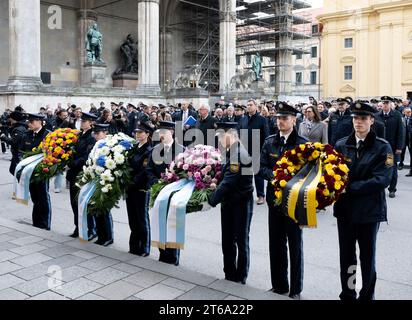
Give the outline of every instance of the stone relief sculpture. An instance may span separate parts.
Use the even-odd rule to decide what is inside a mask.
[[[120,50],[122,63],[122,67],[116,70],[115,74],[129,73],[130,74],[138,74],[138,47],[137,43],[131,34],[129,34],[125,42],[121,45]]]
[[[174,83],[174,88],[178,89],[181,88],[199,88],[199,84],[202,73],[202,69],[200,65],[196,64],[196,65],[184,67],[186,68],[178,74]]]
[[[87,33],[86,40],[86,50],[87,52],[86,63],[91,64],[104,64],[104,62],[102,58],[103,46],[103,36],[101,32],[100,32],[98,28],[97,23],[94,22],[90,27]]]

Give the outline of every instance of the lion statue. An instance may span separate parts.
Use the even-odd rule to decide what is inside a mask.
[[[174,83],[174,88],[199,88],[199,84],[202,73],[202,69],[200,65],[196,64],[197,65],[189,66],[185,67],[183,71],[179,72]]]
[[[238,70],[237,69],[236,74],[236,75],[231,78],[230,85],[230,89],[233,91],[244,91],[248,90],[255,79],[256,76],[254,71],[252,70],[247,70],[243,73],[242,73]]]

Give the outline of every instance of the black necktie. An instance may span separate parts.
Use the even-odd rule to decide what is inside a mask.
[[[281,136],[280,139],[281,144],[280,151],[281,156],[285,150],[286,140],[287,139],[283,136]]]
[[[363,150],[364,146],[364,142],[363,140],[359,140],[359,141],[357,145],[357,157],[359,158]]]

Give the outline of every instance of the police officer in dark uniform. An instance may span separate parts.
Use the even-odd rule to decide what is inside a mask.
[[[349,107],[350,101],[346,98],[340,98],[336,100],[338,105],[338,110],[330,116],[328,127],[328,141],[333,147],[338,140],[351,134],[353,130],[352,120]]]
[[[348,159],[349,173],[349,183],[346,189],[334,206],[334,215],[337,219],[340,251],[340,274],[342,289],[340,296],[341,300],[354,300],[358,297],[355,288],[355,282],[350,279],[356,279],[356,267],[357,263],[356,252],[356,241],[359,247],[363,286],[359,296],[360,300],[373,300],[376,280],[375,256],[376,252],[376,240],[380,222],[387,221],[387,207],[385,195],[385,188],[390,184],[394,163],[394,156],[390,144],[379,137],[370,129],[377,111],[369,105],[364,103],[353,103],[351,107],[355,132],[349,136],[338,141],[336,145],[336,150],[344,155]]]
[[[149,211],[150,193],[148,187],[148,179],[147,170],[152,149],[151,137],[154,130],[149,124],[143,123],[139,123],[134,131],[138,144],[136,147],[136,153],[133,157],[130,162],[133,169],[133,183],[128,189],[126,201],[128,215],[131,232],[129,243],[129,253],[145,257],[149,256],[151,244],[150,229]]]
[[[395,198],[397,189],[398,172],[397,171],[397,162],[399,162],[403,147],[404,147],[406,130],[402,122],[402,117],[401,113],[395,110],[392,110],[391,105],[394,99],[388,96],[382,96],[381,100],[383,104],[382,109],[378,115],[378,119],[379,119],[384,123],[385,127],[385,138],[389,143],[391,145],[394,156],[394,162],[392,180],[388,189],[390,198]]]
[[[267,187],[266,198],[269,210],[269,242],[272,292],[279,294],[289,294],[290,298],[300,299],[300,294],[303,288],[303,254],[302,231],[298,224],[281,211],[281,207],[275,205],[275,197],[273,184],[269,183],[273,180],[273,169],[276,163],[285,151],[293,149],[298,145],[306,143],[308,141],[299,135],[295,127],[297,110],[283,101],[276,104],[277,114],[277,124],[279,131],[276,135],[268,137],[263,146],[261,156],[261,166],[260,173],[263,178],[268,181]],[[289,246],[290,260],[290,288],[288,280],[288,251],[287,242]]]
[[[96,226],[97,240],[95,243],[102,246],[107,247],[114,243],[113,236],[113,221],[111,213],[108,209],[104,211],[94,215],[95,222]],[[92,133],[96,141],[102,140],[106,138],[110,125],[108,124],[97,124],[97,123],[93,125]]]
[[[236,122],[229,123],[218,123],[218,129],[225,130],[219,134],[219,142],[226,151],[226,161],[222,168],[222,180],[214,192],[209,199],[209,204],[214,208],[221,202],[221,216],[222,246],[224,266],[225,279],[231,281],[246,284],[249,269],[250,261],[249,238],[250,226],[253,213],[253,177],[252,160],[247,151],[240,141],[238,135]]]
[[[2,142],[3,141],[9,145],[11,150],[12,156],[11,163],[9,171],[13,176],[15,173],[15,169],[17,165],[21,159],[21,153],[19,149],[20,145],[21,145],[21,141],[24,135],[27,130],[27,125],[25,121],[25,114],[15,111],[10,114],[11,130],[10,138],[3,134],[0,138]]]
[[[45,181],[37,182],[31,181],[29,188],[32,201],[34,206],[33,207],[32,217],[33,221],[33,226],[41,229],[50,230],[51,226],[51,216],[52,212],[49,191],[49,181]],[[23,152],[31,152],[35,147],[36,149],[46,137],[49,132],[44,127],[45,116],[41,114],[32,114],[28,113],[28,129],[24,134],[21,140],[20,150]]]
[[[76,179],[83,169],[83,166],[86,164],[88,157],[96,142],[95,138],[92,135],[92,125],[97,120],[97,116],[95,115],[83,112],[82,117],[81,130],[82,130],[75,148],[73,158],[71,162],[68,166],[69,167],[66,178],[69,182],[70,188],[70,199],[74,217],[74,222],[76,227],[71,237],[76,239],[79,235],[78,224],[78,197],[79,189],[76,185]],[[88,229],[89,241],[91,241],[97,237],[95,230],[95,221],[93,216],[89,215],[88,218]]]
[[[159,123],[159,128],[158,132],[160,137],[160,143],[154,147],[151,155],[147,169],[147,173],[149,182],[149,187],[158,182],[164,172],[174,160],[176,156],[184,151],[184,147],[176,142],[174,138],[175,123],[163,121]],[[160,254],[159,261],[177,266],[179,266],[180,250],[167,248],[166,250],[160,249]]]

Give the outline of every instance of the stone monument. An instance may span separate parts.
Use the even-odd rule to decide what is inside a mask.
[[[114,87],[122,87],[130,89],[135,89],[138,84],[138,47],[136,42],[131,34],[129,34],[125,42],[121,45],[120,50],[122,65],[120,68],[115,71],[112,77]]]

